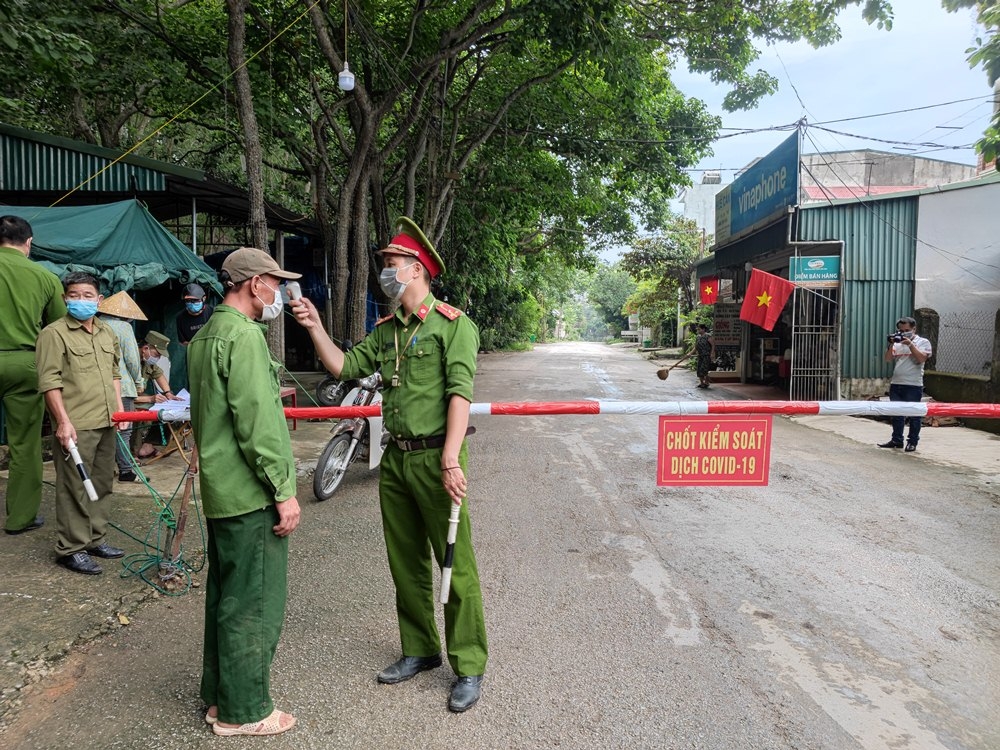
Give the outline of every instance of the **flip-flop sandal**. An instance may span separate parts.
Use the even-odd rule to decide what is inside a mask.
[[[259,721],[243,724],[237,727],[223,727],[217,722],[211,725],[213,733],[219,736],[267,736],[280,734],[292,728],[296,722],[295,717],[276,709],[267,717]],[[291,720],[285,725],[281,725],[281,718],[286,716]]]
[[[206,711],[204,718],[205,723],[210,726],[215,724],[218,720],[218,715],[212,716]],[[209,707],[209,710],[214,707]],[[217,713],[217,707],[215,707],[216,711]]]

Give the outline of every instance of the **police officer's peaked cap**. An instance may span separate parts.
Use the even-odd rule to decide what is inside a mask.
[[[432,244],[413,220],[407,217],[401,217],[397,220],[396,227],[397,233],[386,247],[378,252],[385,254],[393,254],[414,257],[426,268],[433,279],[445,271],[445,264]]]

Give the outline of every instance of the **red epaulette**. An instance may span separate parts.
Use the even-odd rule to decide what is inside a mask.
[[[435,309],[450,320],[455,320],[463,314],[462,311],[445,303],[437,302]]]
[[[378,319],[375,324],[377,326],[382,324],[390,320],[394,317],[392,314],[390,314]]]

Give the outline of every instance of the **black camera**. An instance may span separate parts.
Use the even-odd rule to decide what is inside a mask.
[[[903,340],[903,335],[900,331],[887,335],[887,343],[901,343]]]

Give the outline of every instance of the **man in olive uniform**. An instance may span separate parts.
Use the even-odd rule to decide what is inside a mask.
[[[43,326],[65,316],[66,310],[62,297],[62,285],[56,276],[29,259],[32,236],[31,225],[20,216],[0,216],[0,360],[0,397],[4,405],[10,460],[7,486],[5,532],[12,535],[39,528],[44,522],[39,513],[42,489],[42,455],[41,426],[44,414],[43,398],[38,391],[35,351],[37,337]]]
[[[322,328],[320,316],[310,301],[293,302],[297,319],[309,331],[322,362],[338,378],[358,378],[380,369],[385,384],[382,406],[383,421],[392,438],[381,460],[380,501],[389,564],[395,585],[402,658],[378,674],[380,683],[398,683],[441,665],[440,639],[435,622],[431,549],[440,566],[445,552],[451,504],[462,505],[454,554],[450,597],[444,608],[446,643],[450,665],[458,677],[451,689],[448,706],[453,712],[464,712],[478,701],[488,653],[480,584],[473,547],[469,517],[465,504],[467,451],[465,445],[479,342],[478,327],[462,312],[436,299],[430,292],[430,280],[445,271],[443,262],[421,230],[408,218],[400,218],[398,233],[382,252],[384,267],[379,281],[388,298],[401,303],[394,314],[382,320],[370,334],[346,354],[336,347]]]
[[[171,362],[165,353],[170,342],[169,338],[157,331],[151,329],[143,338],[140,348],[142,362],[140,374],[144,393],[137,396],[133,402],[138,405],[157,403],[178,399],[171,389],[169,382]],[[166,439],[162,425],[151,425],[140,432],[140,446],[135,455],[140,459],[152,458],[158,451],[151,440],[154,434],[158,434],[159,445],[165,445]]]
[[[120,386],[120,348],[116,334],[95,316],[102,298],[96,277],[76,271],[63,279],[68,315],[44,328],[38,338],[36,349],[38,389],[43,395],[55,429],[55,437],[68,455],[70,442],[75,442],[98,495],[98,501],[90,501],[72,458],[55,457],[56,479],[57,563],[74,572],[93,575],[103,571],[90,557],[121,558],[125,552],[105,542],[109,522],[112,487],[116,460],[116,429],[128,429],[129,423],[120,423],[116,428],[112,420],[114,412],[123,410]]]
[[[270,692],[270,669],[283,624],[287,592],[288,537],[299,523],[295,463],[280,396],[279,367],[271,358],[265,337],[266,323],[282,314],[281,280],[301,277],[281,269],[265,251],[242,247],[225,258],[220,278],[226,291],[223,302],[189,343],[187,354],[192,423],[197,448],[203,508],[208,530],[208,578],[206,595],[201,695],[208,708],[206,719],[216,735],[271,735],[289,730],[295,723],[295,716],[274,708]]]

